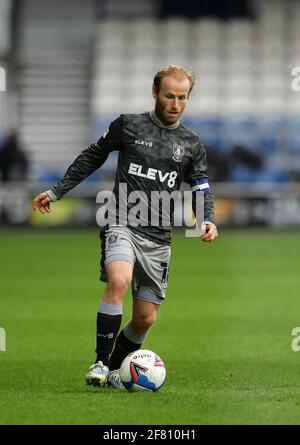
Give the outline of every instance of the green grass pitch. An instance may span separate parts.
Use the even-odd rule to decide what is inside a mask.
[[[120,390],[91,388],[85,385],[84,377],[94,359],[96,313],[104,285],[98,281],[99,246],[97,228],[90,231],[1,231],[0,236],[1,255],[0,288],[0,324],[6,331],[6,352],[0,352],[0,424],[211,424],[300,424],[300,352],[291,351],[292,328],[300,325],[300,238],[298,233],[288,233],[256,231],[221,231],[219,241],[206,245],[197,239],[185,238],[178,233],[174,237],[167,299],[161,308],[156,326],[152,330],[144,346],[157,352],[164,359],[167,369],[167,381],[159,393],[130,393]],[[131,297],[128,293],[125,305],[123,323],[129,319]]]

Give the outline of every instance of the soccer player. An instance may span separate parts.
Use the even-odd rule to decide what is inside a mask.
[[[155,103],[154,110],[138,114],[123,114],[113,121],[97,143],[91,145],[80,154],[67,170],[63,178],[49,190],[38,195],[33,202],[33,209],[45,214],[51,211],[50,203],[59,200],[69,191],[104,164],[111,150],[119,150],[119,155],[114,190],[116,201],[116,217],[120,216],[120,202],[127,201],[127,196],[132,192],[140,191],[150,204],[151,192],[171,192],[179,190],[183,180],[191,186],[193,193],[193,209],[195,213],[195,197],[197,193],[204,192],[204,221],[201,226],[202,241],[209,242],[215,240],[218,236],[214,215],[213,197],[208,184],[206,154],[203,144],[196,133],[182,124],[180,119],[195,83],[194,74],[178,66],[170,65],[158,71],[154,78],[152,92]],[[141,347],[150,329],[156,321],[157,313],[166,293],[170,255],[171,227],[161,224],[124,224],[118,220],[113,224],[108,224],[100,233],[102,251],[100,280],[108,282],[97,312],[96,360],[85,377],[88,385],[122,387],[118,372],[121,363],[125,356]],[[120,332],[123,300],[130,284],[133,298],[131,319]],[[121,189],[120,184],[127,185],[126,197]],[[130,201],[126,204],[128,213],[133,206]]]

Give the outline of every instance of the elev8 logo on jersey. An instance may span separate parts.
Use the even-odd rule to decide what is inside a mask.
[[[152,147],[153,143],[152,141],[136,140],[135,139],[135,144],[142,145],[144,145],[150,148]]]
[[[128,171],[130,174],[145,178],[150,179],[155,181],[158,180],[163,183],[168,178],[167,184],[170,188],[174,187],[176,178],[177,178],[178,174],[176,171],[174,171],[163,173],[161,170],[153,168],[149,168],[144,172],[142,172],[143,166],[138,164],[132,163],[130,163]]]

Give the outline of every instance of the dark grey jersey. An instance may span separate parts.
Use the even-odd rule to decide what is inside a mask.
[[[80,154],[66,172],[63,178],[51,190],[59,199],[97,169],[103,165],[111,151],[118,150],[119,154],[114,190],[117,205],[119,201],[119,184],[126,184],[127,199],[132,192],[142,191],[151,203],[151,192],[171,192],[179,190],[182,182],[187,182],[194,192],[199,191],[204,191],[204,217],[206,221],[214,222],[214,212],[213,197],[208,185],[206,155],[205,149],[198,135],[190,129],[180,123],[176,128],[160,125],[150,112],[139,114],[128,114],[122,115],[110,124],[109,128],[96,143],[91,145]],[[171,228],[162,224],[152,226],[150,218],[148,225],[129,226],[132,230],[149,239],[162,244],[169,244],[171,240]],[[128,211],[137,203],[127,203]]]

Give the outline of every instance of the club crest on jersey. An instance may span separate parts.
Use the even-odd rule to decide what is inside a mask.
[[[184,147],[175,143],[173,145],[173,155],[172,159],[177,162],[181,162],[184,155]]]
[[[118,235],[114,234],[110,234],[107,239],[108,244],[109,246],[113,246],[115,243],[116,245],[116,243],[118,239]]]

